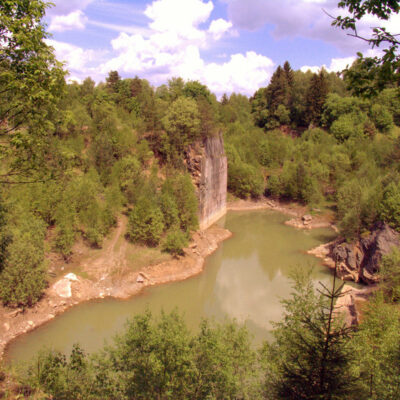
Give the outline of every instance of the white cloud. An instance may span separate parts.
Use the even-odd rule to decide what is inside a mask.
[[[48,38],[47,43],[55,49],[55,53],[58,60],[62,62],[67,62],[69,70],[80,70],[84,69],[87,63],[93,60],[95,55],[93,50],[85,50],[77,46],[72,45],[68,43],[57,41]]]
[[[330,68],[329,66],[329,71],[336,72],[340,72],[347,68],[348,67],[350,67],[355,60],[355,57],[346,57],[344,58],[333,58],[331,61]]]
[[[342,58],[333,58],[330,63],[329,68],[327,65],[319,66],[304,66],[299,69],[303,72],[310,71],[314,73],[318,73],[322,68],[329,72],[340,72],[344,70],[344,69],[352,64],[356,58],[357,57],[346,57]]]
[[[303,72],[311,71],[313,73],[318,73],[321,69],[323,67],[315,66],[303,66],[299,69]],[[326,70],[326,66],[324,65],[323,66]]]
[[[229,32],[229,31],[232,27],[232,23],[221,18],[220,19],[214,20],[211,23],[208,31],[213,35],[214,40],[218,40],[222,38],[225,33]]]
[[[354,54],[357,50],[365,51],[369,48],[367,43],[359,39],[347,35],[351,31],[345,31],[331,26],[332,16],[347,15],[347,10],[337,8],[338,0],[282,0],[278,1],[254,0],[222,0],[228,3],[228,16],[234,27],[254,31],[268,24],[273,26],[272,34],[277,38],[292,37],[303,37],[326,42],[333,45],[345,54]],[[399,33],[400,15],[394,14],[390,21],[382,21],[370,15],[366,15],[356,24],[359,36],[370,37],[372,32],[370,28],[378,26],[385,26],[394,33]]]
[[[329,72],[341,72],[348,67],[350,67],[356,59],[355,55],[350,57],[336,58],[332,58],[329,66],[325,65],[319,66],[304,66],[299,69],[305,73],[308,69],[312,72],[317,73],[323,68]],[[364,56],[369,57],[382,56],[382,51],[376,49],[370,49],[365,52]]]
[[[272,60],[266,57],[251,51],[246,53],[246,55],[240,54],[232,55],[229,61],[223,64],[210,63],[204,66],[203,80],[213,92],[219,95],[225,93],[238,92],[251,95],[258,89],[268,83],[273,71],[274,64]]]
[[[205,36],[205,32],[197,28],[200,24],[208,20],[214,7],[212,1],[205,3],[201,0],[156,0],[146,8],[145,15],[152,20],[149,27],[155,31],[163,33],[175,33],[178,37],[190,40],[204,40]]]
[[[99,81],[103,79],[103,75],[99,73],[98,68],[92,65],[95,61],[101,60],[104,54],[102,52],[91,50],[85,50],[80,47],[51,39],[47,39],[46,43],[54,48],[56,57],[59,61],[64,62],[69,73],[69,77],[68,80],[75,80],[79,82],[90,75],[94,80]]]
[[[52,18],[49,30],[53,32],[60,32],[68,30],[83,30],[85,27],[88,19],[81,10],[77,10],[65,15],[57,15]]]
[[[103,76],[112,70],[117,70],[123,75],[138,75],[149,80],[156,85],[164,83],[171,77],[179,76],[186,80],[199,80],[205,84],[215,93],[219,95],[236,91],[250,95],[261,86],[267,83],[271,75],[274,63],[270,59],[251,51],[244,54],[234,54],[226,63],[207,63],[202,57],[200,50],[215,41],[220,40],[226,33],[231,33],[232,23],[223,19],[212,20],[208,29],[200,27],[209,20],[213,7],[213,3],[200,0],[156,0],[146,8],[145,14],[152,20],[149,24],[150,32],[146,35],[138,33],[131,35],[123,31],[111,43],[115,56],[104,63],[98,69]]]

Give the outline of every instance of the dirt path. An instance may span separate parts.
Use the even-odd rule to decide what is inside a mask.
[[[127,242],[126,240],[122,240],[126,232],[127,220],[126,216],[123,215],[119,218],[117,227],[115,230],[111,239],[103,248],[103,250],[97,258],[89,262],[82,265],[82,268],[91,276],[98,280],[102,281],[108,278],[113,271],[126,270],[127,262],[126,263]],[[121,242],[119,249],[116,248],[117,242]]]

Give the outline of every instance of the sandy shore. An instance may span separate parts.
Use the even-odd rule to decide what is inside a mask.
[[[267,209],[271,209],[292,217],[291,219],[285,222],[285,224],[299,229],[331,228],[337,232],[337,228],[329,219],[326,215],[313,216],[309,216],[310,219],[304,220],[303,217],[308,214],[307,207],[296,203],[286,203],[274,200],[264,198],[258,201],[250,200],[236,200],[227,204],[227,209],[234,211],[248,210]]]

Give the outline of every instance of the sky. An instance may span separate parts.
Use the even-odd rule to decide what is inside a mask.
[[[54,47],[57,58],[65,63],[65,67],[69,72],[69,80],[81,81],[89,76],[97,82],[104,81],[109,72],[116,69],[123,78],[135,77],[146,78],[154,87],[166,83],[173,77],[181,77],[186,80],[197,80],[205,84],[218,96],[235,92],[250,96],[258,89],[267,85],[274,70],[288,60],[293,69],[316,71],[323,66],[329,71],[341,71],[355,59],[356,53],[360,51],[367,55],[374,55],[377,49],[369,49],[364,41],[349,36],[346,31],[331,26],[332,16],[345,15],[345,10],[336,8],[338,0],[121,0],[53,0],[55,6],[48,9],[46,17],[47,31],[53,35],[47,42]],[[358,26],[359,35],[370,36],[371,27],[379,26],[383,23],[367,15]],[[387,28],[393,33],[400,24],[400,15],[396,14],[390,21],[384,21]]]

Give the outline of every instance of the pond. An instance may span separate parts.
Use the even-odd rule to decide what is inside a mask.
[[[109,299],[88,302],[75,307],[28,334],[21,336],[11,343],[6,352],[6,360],[14,362],[30,360],[42,347],[49,347],[68,352],[74,343],[79,343],[86,351],[91,352],[100,348],[125,326],[126,320],[136,314],[141,313],[147,308],[157,315],[161,310],[170,311],[176,307],[182,312],[189,327],[195,330],[203,316],[217,319],[234,318],[241,323],[245,323],[257,343],[270,337],[271,321],[279,321],[282,314],[281,299],[289,297],[291,290],[290,273],[296,268],[312,270],[313,280],[327,282],[332,276],[327,267],[322,266],[320,260],[306,254],[307,250],[334,239],[335,233],[330,229],[298,230],[284,224],[288,216],[269,210],[255,210],[253,211],[231,211],[217,223],[233,232],[233,237],[222,243],[217,251],[207,258],[204,272],[188,280],[147,288],[139,295],[125,301]]]

